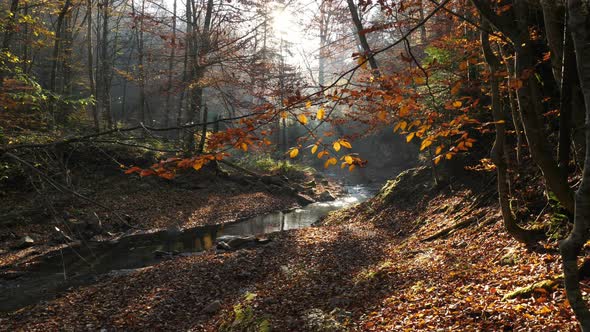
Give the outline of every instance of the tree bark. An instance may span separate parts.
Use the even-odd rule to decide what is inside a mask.
[[[559,167],[564,176],[567,176],[569,163],[571,159],[572,135],[575,114],[575,120],[583,123],[583,113],[580,115],[579,109],[583,109],[583,98],[582,93],[579,88],[579,79],[577,73],[575,56],[570,33],[565,23],[566,19],[565,2],[561,0],[541,0],[544,20],[545,32],[551,53],[551,60],[554,76],[559,85],[560,95],[559,141],[557,158]],[[579,132],[574,135],[574,144],[577,148],[577,153],[581,155],[583,161],[584,151],[584,134]]]
[[[171,105],[170,98],[171,100],[172,80],[172,76],[173,68],[175,57],[175,53],[177,44],[176,37],[176,32],[177,10],[177,0],[174,0],[173,5],[173,14],[172,31],[173,29],[172,42],[168,70],[168,79],[166,92],[165,109],[165,117],[164,126],[166,129],[169,125],[171,109]]]
[[[5,28],[5,31],[1,49],[0,48],[0,52],[4,52],[8,51],[13,36],[15,31],[16,25],[18,18],[17,11],[19,3],[19,0],[12,0],[9,13],[12,14],[12,18],[8,22]],[[3,70],[0,69],[0,89],[3,87],[4,79],[7,73]]]
[[[109,34],[110,0],[104,0],[103,5],[102,39],[101,52],[102,81],[102,91],[101,95],[104,112],[107,122],[107,127],[112,130],[113,127],[113,119],[111,109],[111,94],[110,65],[111,61],[109,51],[108,53]]]
[[[56,128],[57,124],[56,113],[58,108],[57,104],[58,100],[56,96],[58,92],[57,89],[57,76],[58,64],[60,60],[60,49],[64,33],[63,28],[65,17],[71,6],[71,0],[66,0],[58,15],[55,31],[55,37],[52,54],[49,89],[53,94],[50,98],[50,109],[52,118],[51,127]]]
[[[498,196],[505,229],[511,236],[520,242],[528,244],[532,244],[540,239],[542,234],[538,232],[532,231],[522,228],[517,224],[510,207],[509,194],[509,189],[507,173],[507,165],[506,156],[504,148],[506,143],[505,134],[506,130],[505,119],[505,115],[500,101],[499,80],[497,74],[501,69],[501,63],[492,50],[489,41],[489,32],[490,27],[485,20],[482,20],[481,43],[484,56],[490,70],[490,83],[492,94],[492,103],[491,107],[496,129],[496,134],[491,153],[492,159],[496,167],[498,187]]]
[[[210,32],[213,9],[213,0],[208,0],[207,3],[202,35],[202,46],[200,50],[200,55],[204,55],[208,53],[210,49]],[[200,100],[200,104],[197,106],[201,109],[202,107],[202,122],[201,135],[199,145],[197,151],[199,154],[203,153],[205,144],[206,143],[208,110],[207,106],[203,103],[203,88],[199,86]],[[197,76],[199,82],[204,74],[204,69],[200,65],[200,70]]]
[[[380,73],[377,61],[374,57],[372,51],[365,35],[363,25],[360,19],[357,6],[354,4],[354,0],[347,0],[348,7],[355,27],[357,36],[361,46],[365,54],[364,54],[368,59],[370,66],[373,71],[375,76],[379,78]]]
[[[543,97],[541,87],[535,75],[536,60],[532,41],[529,38],[529,26],[528,22],[529,6],[526,0],[514,0],[512,9],[500,16],[491,8],[489,2],[481,0],[471,0],[483,17],[514,42],[515,54],[515,79],[522,83],[516,93],[524,127],[525,135],[527,139],[531,156],[542,172],[548,189],[553,192],[565,209],[574,212],[574,196],[565,176],[561,172],[551,150],[551,146],[543,127],[541,117],[544,112],[542,101]]]
[[[568,0],[569,24],[576,53],[578,73],[586,105],[585,112],[586,151],[581,184],[576,193],[575,203],[574,226],[568,237],[559,244],[563,262],[564,278],[567,298],[580,324],[582,331],[590,331],[590,312],[580,290],[577,259],[590,234],[590,106],[590,64],[587,60],[590,56],[590,2],[582,0]]]

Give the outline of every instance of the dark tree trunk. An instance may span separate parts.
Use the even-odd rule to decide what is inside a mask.
[[[489,32],[490,26],[482,21],[482,25],[485,31],[481,30],[481,43],[485,59],[490,69],[490,83],[492,94],[492,112],[495,124],[496,132],[495,141],[491,153],[492,159],[496,167],[498,187],[498,196],[505,229],[514,238],[520,242],[529,244],[537,241],[541,238],[542,233],[532,231],[521,228],[516,222],[510,207],[509,188],[507,173],[507,158],[504,148],[506,143],[505,134],[506,130],[505,119],[505,115],[500,101],[499,80],[497,74],[501,69],[501,63],[492,50],[489,41]]]
[[[589,237],[590,225],[590,106],[590,63],[586,60],[590,58],[590,5],[588,1],[578,0],[568,0],[569,24],[576,53],[578,73],[586,105],[585,114],[586,151],[581,184],[576,193],[575,203],[574,226],[569,236],[560,243],[560,247],[563,263],[565,287],[568,300],[580,324],[583,331],[590,331],[590,312],[580,290],[577,260],[583,247]]]
[[[177,43],[176,38],[177,0],[174,0],[173,5],[173,24],[172,28],[173,32],[169,63],[168,70],[168,78],[166,94],[165,107],[165,115],[164,126],[166,129],[169,125],[171,109],[171,98],[172,86],[173,66],[175,59],[175,54]]]
[[[2,42],[2,46],[0,52],[3,52],[8,50],[10,46],[11,40],[15,32],[16,25],[18,18],[17,11],[19,3],[19,0],[12,0],[10,7],[10,13],[14,15],[12,17],[7,23],[5,29],[4,37]],[[4,79],[7,73],[4,70],[0,69],[0,90],[3,86]]]
[[[201,54],[203,55],[208,53],[210,49],[210,32],[213,9],[213,0],[208,0],[207,3],[205,16],[203,28],[202,45],[200,49]],[[203,98],[203,89],[201,86],[199,89],[200,98],[198,107],[202,110],[202,119],[201,135],[199,145],[197,151],[199,153],[203,153],[206,140],[208,116],[208,109],[206,105],[204,105]],[[196,78],[200,80],[204,74],[204,68],[200,68],[199,74]]]
[[[57,77],[58,65],[60,61],[61,46],[64,35],[64,30],[63,28],[65,19],[71,5],[71,0],[66,0],[58,15],[55,31],[55,39],[52,53],[51,66],[49,90],[54,94],[50,98],[50,107],[52,119],[51,125],[54,129],[57,125],[57,119],[58,115],[56,113],[59,108],[57,104],[58,100],[56,96],[58,92],[57,85]]]
[[[530,153],[533,159],[542,172],[548,189],[554,193],[564,208],[573,213],[574,208],[574,195],[565,177],[560,170],[552,152],[550,143],[544,130],[541,117],[544,112],[542,90],[539,82],[534,74],[535,70],[536,60],[532,42],[529,38],[529,4],[524,0],[515,0],[511,11],[505,13],[501,16],[497,15],[491,7],[489,2],[481,0],[471,0],[483,17],[503,33],[514,41],[515,53],[515,77],[523,83],[517,90],[517,97]]]
[[[101,95],[104,112],[107,122],[107,126],[109,129],[113,128],[113,119],[111,109],[111,91],[110,68],[111,58],[108,51],[109,35],[110,0],[104,0],[103,7],[102,37],[101,56],[102,86],[103,89]]]
[[[356,30],[356,34],[365,55],[368,59],[371,69],[373,70],[376,77],[380,76],[379,68],[377,62],[372,53],[372,51],[365,35],[363,25],[360,19],[357,6],[354,4],[354,0],[347,0],[348,7]]]

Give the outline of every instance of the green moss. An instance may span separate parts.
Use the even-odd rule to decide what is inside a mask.
[[[242,159],[239,163],[239,165],[245,168],[255,170],[259,172],[279,175],[283,175],[289,178],[304,178],[306,174],[314,174],[315,170],[311,167],[298,163],[292,162],[289,160],[277,160],[268,155],[263,155],[261,156],[252,156]]]
[[[523,287],[517,289],[505,295],[502,300],[513,299],[519,297],[524,297],[532,295],[535,292],[552,292],[558,287],[560,282],[561,276],[559,276],[553,279],[545,280]]]
[[[252,303],[257,296],[255,293],[247,292],[244,296],[243,301],[235,305],[234,306],[230,316],[220,327],[220,331],[232,332],[236,331],[245,332],[267,332],[271,331],[271,325],[269,319],[262,317],[257,317],[254,311]]]

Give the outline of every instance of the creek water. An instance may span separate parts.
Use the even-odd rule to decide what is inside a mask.
[[[241,221],[219,225],[205,226],[182,230],[168,230],[124,236],[115,241],[87,242],[79,245],[67,247],[50,253],[41,258],[39,262],[26,269],[24,274],[13,279],[0,279],[0,311],[7,312],[51,298],[72,287],[93,283],[108,274],[123,274],[158,263],[166,258],[154,254],[154,252],[174,252],[183,255],[193,255],[213,247],[217,238],[221,236],[240,236],[261,235],[279,231],[308,227],[330,212],[344,208],[363,201],[371,197],[378,189],[360,185],[344,186],[345,194],[331,202],[318,202],[286,212],[279,211]]]

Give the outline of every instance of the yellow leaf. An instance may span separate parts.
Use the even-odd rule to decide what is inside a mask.
[[[446,159],[448,160],[452,159],[453,156],[452,153],[447,153],[445,156]]]
[[[342,146],[346,148],[351,149],[352,147],[350,143],[348,141],[344,140],[341,140],[339,141],[341,145]]]
[[[440,155],[436,157],[435,156],[434,161],[435,165],[439,164],[442,158],[442,155]]]
[[[324,118],[325,112],[324,108],[320,107],[317,112],[316,117],[317,120],[322,120]]]
[[[440,154],[443,148],[442,144],[441,146],[439,146],[436,148],[435,153],[436,155]]]
[[[203,162],[201,161],[199,161],[193,164],[193,168],[198,171],[199,170],[202,168],[203,164]]]
[[[349,165],[349,172],[351,172],[355,169],[355,165],[351,165],[350,167]]]
[[[321,151],[320,154],[319,152],[317,156],[319,159],[323,159],[321,158],[325,155],[326,155],[330,154],[326,151],[325,150]]]
[[[341,144],[337,141],[338,142],[334,142],[333,145],[334,150],[338,152],[340,150],[341,146]]]
[[[240,146],[241,149],[246,152],[247,150],[248,152],[248,145],[245,143],[241,143]]]
[[[385,121],[387,117],[387,112],[386,112],[382,110],[383,111],[379,111],[377,115],[378,119],[382,121]]]
[[[358,66],[359,64],[362,69],[366,69],[367,67],[366,61],[367,63],[367,61],[365,57],[363,56],[359,56],[357,60]]]
[[[350,156],[348,155],[344,157],[345,162],[350,165],[352,165],[353,161],[353,158]]]
[[[282,111],[280,115],[282,117],[280,118],[286,119],[288,115],[289,114],[285,111]]]
[[[312,105],[311,101],[307,101],[305,106],[306,108],[310,108]]]
[[[432,141],[427,139],[423,141],[420,148],[421,151],[425,149],[431,145],[432,143]]]
[[[415,134],[414,132],[412,134],[411,132],[408,136],[407,134],[406,140],[408,144],[413,138],[414,138]]]
[[[462,106],[462,102],[460,101],[454,101],[452,105],[454,106],[452,107],[458,108]]]
[[[318,148],[318,145],[313,145],[312,150],[311,148],[311,153],[314,154],[315,154]]]
[[[299,151],[299,149],[297,148],[293,148],[290,152],[289,154],[290,158],[294,158],[298,155]]]
[[[298,120],[301,124],[306,125],[308,123],[308,119],[307,118],[304,114],[301,114],[297,116]]]
[[[406,121],[402,121],[400,124],[400,129],[402,130],[406,130],[407,126],[407,122]]]
[[[414,79],[414,83],[417,84],[422,84],[426,83],[426,79],[424,77],[418,76],[420,77],[415,77]]]
[[[341,165],[341,169],[345,169],[343,168],[347,166],[347,163],[346,162],[342,162]]]
[[[333,158],[330,158],[325,162],[324,167],[327,168],[331,165],[335,165],[337,162],[336,158],[332,157]]]

